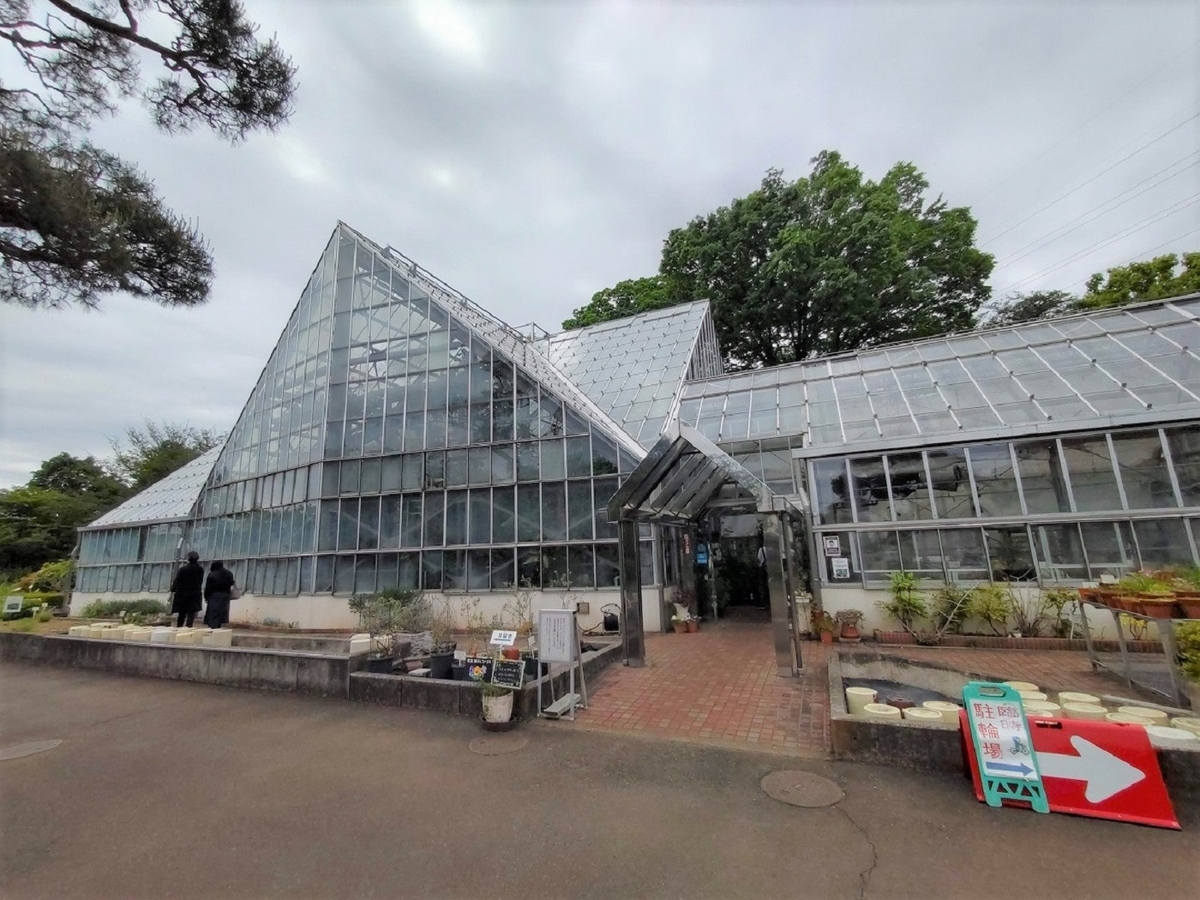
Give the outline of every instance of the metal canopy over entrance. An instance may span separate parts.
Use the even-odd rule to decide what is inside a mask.
[[[756,476],[694,428],[674,421],[613,497],[608,506],[609,521],[618,523],[623,621],[623,650],[627,665],[643,666],[645,657],[638,544],[640,523],[692,528],[707,511],[715,506],[758,513],[763,529],[772,628],[777,665],[781,674],[793,675],[799,666],[798,630],[790,600],[799,587],[794,555],[794,528],[804,528],[806,500],[779,496]]]

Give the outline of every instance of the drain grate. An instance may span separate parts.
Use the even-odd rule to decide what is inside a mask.
[[[482,755],[499,755],[518,751],[528,746],[528,738],[520,735],[506,734],[496,734],[479,737],[470,742],[469,748],[472,752]]]
[[[833,780],[804,771],[776,771],[765,776],[760,783],[762,789],[769,797],[798,807],[813,808],[832,806],[840,801],[844,795],[839,785]]]
[[[4,761],[21,758],[54,749],[63,742],[59,739],[26,743],[0,749],[0,761]]]

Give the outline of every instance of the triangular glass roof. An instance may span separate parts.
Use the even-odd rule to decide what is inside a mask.
[[[146,522],[155,522],[188,518],[220,452],[221,447],[214,447],[158,482],[147,488],[90,524],[88,528],[100,528]]]
[[[644,448],[654,445],[669,417],[684,378],[718,375],[723,371],[707,300],[657,310],[554,335],[537,342],[550,361]]]
[[[896,443],[918,444],[926,440],[993,437],[1015,432],[1055,431],[1200,417],[1200,294],[1180,298],[938,338],[687,383],[679,409],[679,420],[721,444],[738,440],[806,434],[806,447],[840,452]]]

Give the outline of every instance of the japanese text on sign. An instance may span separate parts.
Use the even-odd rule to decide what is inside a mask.
[[[575,613],[570,610],[544,610],[539,611],[539,633],[538,652],[540,662],[572,663],[575,658]]]
[[[493,630],[489,643],[496,646],[509,647],[515,643],[517,635],[516,630]]]
[[[823,537],[824,552],[827,557],[836,557],[841,556],[841,551],[840,536],[836,535]]]
[[[972,726],[985,768],[990,774],[1002,777],[1038,780],[1037,772],[1031,765],[1032,749],[1019,704],[1013,701],[1001,700],[973,700],[968,707]]]

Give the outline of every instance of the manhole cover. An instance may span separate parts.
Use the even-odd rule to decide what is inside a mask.
[[[811,773],[800,771],[778,771],[767,774],[759,784],[766,794],[772,798],[793,805],[809,808],[824,807],[834,805],[844,797],[842,789],[834,781]]]
[[[61,744],[61,740],[56,739],[22,744],[0,749],[0,761],[12,760],[32,755],[52,749]]]
[[[469,747],[472,752],[482,755],[499,755],[519,751],[528,745],[528,739],[522,735],[502,734],[481,736],[471,741]]]

